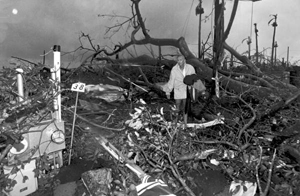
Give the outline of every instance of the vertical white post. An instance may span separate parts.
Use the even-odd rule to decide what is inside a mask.
[[[55,75],[55,80],[54,80],[57,85],[56,91],[57,89],[57,95],[56,99],[54,103],[56,106],[53,107],[56,108],[57,108],[56,115],[58,121],[61,121],[61,96],[60,92],[61,74],[61,60],[60,47],[59,45],[55,45],[53,46],[54,62],[54,67],[53,67]]]
[[[19,102],[25,101],[24,100],[24,92],[23,79],[22,75],[23,71],[23,69],[19,68],[16,69],[17,73],[17,78],[18,94],[18,98]]]
[[[51,73],[51,78],[54,85],[53,91],[53,95],[56,95],[57,93],[57,88],[56,73],[55,68],[52,68],[50,69]],[[53,97],[53,106],[55,113],[54,111],[53,118],[55,118],[56,120],[59,119],[58,108],[57,96]]]

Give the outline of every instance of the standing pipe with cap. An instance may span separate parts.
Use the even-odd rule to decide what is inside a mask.
[[[23,75],[23,69],[19,68],[16,69],[17,73],[17,78],[18,94],[18,101],[20,102],[24,101],[24,89],[23,82],[23,78],[22,73]]]
[[[54,94],[57,94],[55,99],[54,102],[55,116],[58,122],[59,121],[60,123],[61,119],[61,96],[60,92],[61,74],[61,68],[60,70],[61,64],[61,58],[60,51],[61,49],[59,45],[54,45],[53,47],[54,65],[52,71],[52,75],[51,73],[52,78],[55,82],[56,86],[56,90],[55,90]]]

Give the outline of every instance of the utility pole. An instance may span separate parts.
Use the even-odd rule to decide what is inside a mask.
[[[274,63],[275,61],[275,65],[276,67],[277,59],[277,46],[278,48],[277,40],[274,45],[275,54]]]
[[[289,66],[289,46],[287,49],[287,59],[286,64],[288,68]]]
[[[197,7],[196,8],[196,17],[199,13],[199,22],[198,37],[198,58],[201,59],[202,59],[201,40],[201,32],[202,16],[203,12],[204,14],[204,9],[202,7],[202,0],[199,0],[199,3]]]
[[[45,51],[44,49],[43,58],[43,65],[45,65]]]
[[[266,57],[265,54],[265,48],[263,46],[262,56],[263,54],[263,61],[265,62]]]
[[[248,45],[248,59],[251,59],[251,45],[252,41],[250,36],[249,35],[247,43]]]
[[[233,68],[234,64],[233,62],[234,58],[233,60],[233,54],[231,54],[230,63],[230,69]]]
[[[255,28],[255,32],[256,44],[256,67],[258,64],[258,55],[259,57],[258,50],[258,32],[257,25],[258,24],[254,23]]]
[[[250,30],[250,35],[248,39],[248,43],[247,41],[248,45],[248,52],[249,50],[248,58],[251,59],[251,50],[252,36],[252,28],[253,14],[253,2],[252,0],[251,15]]]
[[[274,49],[275,40],[276,30],[277,25],[278,27],[277,22],[277,13],[276,15],[272,15],[275,17],[268,22],[270,23],[273,19],[274,21],[272,24],[272,25],[274,29],[273,36],[272,44],[271,53],[271,66],[273,66]]]

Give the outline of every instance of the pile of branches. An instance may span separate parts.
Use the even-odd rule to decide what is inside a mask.
[[[31,128],[37,126],[41,121],[50,120],[52,119],[52,114],[54,110],[53,106],[53,102],[58,92],[56,92],[58,85],[57,81],[50,80],[50,72],[44,73],[45,67],[41,65],[24,63],[17,68],[3,68],[0,73],[0,109],[1,113],[0,120],[0,161],[1,165],[0,170],[1,171],[0,178],[1,179],[0,184],[2,188],[8,188],[13,187],[17,182],[13,179],[9,179],[7,174],[3,174],[3,167],[7,166],[12,167],[10,174],[12,175],[17,173],[22,168],[24,168],[24,164],[29,163],[31,159],[31,156],[35,154],[37,148],[30,149],[32,155],[28,156],[25,160],[17,157],[9,157],[8,154],[12,148],[21,145],[21,141],[24,139],[24,135],[28,133]],[[38,162],[38,168],[35,172],[36,176],[40,176],[49,165],[45,162],[47,155],[40,155]],[[23,80],[22,84],[24,89],[23,95],[18,90],[18,84],[17,80],[18,76]],[[23,181],[29,180],[27,176],[23,176]]]
[[[146,172],[162,179],[179,195],[197,195],[194,179],[189,176],[189,173],[198,170],[215,170],[219,171],[225,175],[229,181],[243,181],[256,182],[260,195],[283,195],[292,194],[296,195],[299,193],[300,173],[300,150],[299,146],[300,138],[300,134],[297,127],[299,127],[299,103],[292,104],[291,106],[282,110],[271,117],[262,119],[258,123],[250,117],[255,114],[253,107],[256,110],[259,104],[251,104],[246,102],[247,96],[236,97],[234,104],[227,105],[226,108],[220,103],[216,102],[208,108],[211,112],[218,111],[231,110],[233,118],[225,120],[225,124],[201,129],[193,128],[184,129],[180,126],[174,123],[175,113],[164,108],[151,107],[142,100],[139,101],[140,105],[135,108],[135,113],[131,114],[132,118],[125,123],[131,128],[126,133],[124,140],[121,144],[124,153]]]
[[[225,118],[224,124],[201,129],[197,128],[184,129],[173,122],[176,115],[170,108],[161,107],[150,105],[135,97],[134,101],[135,111],[127,121],[127,129],[114,139],[118,148],[147,173],[164,180],[174,192],[183,195],[195,195],[196,188],[191,177],[187,174],[195,170],[218,170],[226,176],[229,182],[238,180],[256,182],[261,196],[276,192],[281,195],[294,194],[299,194],[300,170],[299,128],[300,103],[295,101],[273,111],[265,111],[272,103],[266,99],[258,100],[246,93],[241,95],[235,95],[222,89],[220,98],[213,97],[193,104],[192,110],[206,108],[206,113],[216,114],[220,112]],[[55,95],[52,90],[57,88],[57,82],[51,80],[48,75],[40,74],[44,71],[44,66],[32,66],[22,74],[24,81],[25,94],[22,101],[18,101],[20,97],[17,90],[16,81],[16,69],[2,69],[1,74],[1,140],[1,160],[2,165],[7,163],[6,156],[12,145],[21,141],[24,134],[32,127],[51,116],[53,110],[53,102]],[[1,182],[3,186],[13,185],[13,181],[8,181],[7,176],[1,173]],[[71,124],[71,115],[65,119],[66,124]],[[15,166],[24,164],[16,159]],[[68,94],[64,94],[67,99],[71,99]],[[37,173],[41,172],[44,168],[40,168]]]

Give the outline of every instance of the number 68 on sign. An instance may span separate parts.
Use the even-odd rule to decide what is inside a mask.
[[[81,83],[80,82],[72,84],[71,91],[84,92],[85,90],[85,83]]]

